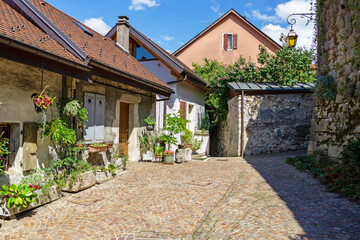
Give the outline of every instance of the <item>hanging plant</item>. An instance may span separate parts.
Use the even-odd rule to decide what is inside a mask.
[[[37,93],[33,93],[31,97],[33,100],[33,101],[35,108],[36,112],[42,112],[48,108],[50,106],[51,106],[54,101],[55,98],[53,99],[47,94],[44,93],[45,91],[49,86],[46,86],[40,94]]]

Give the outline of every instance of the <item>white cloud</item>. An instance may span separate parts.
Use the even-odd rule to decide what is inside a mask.
[[[220,5],[217,1],[213,0],[211,0],[212,4],[211,8],[216,14],[220,9]]]
[[[134,10],[136,11],[141,10],[145,10],[145,7],[155,7],[160,5],[158,1],[159,0],[132,0],[132,4],[129,6],[129,10]]]
[[[168,36],[164,35],[166,36],[161,36],[161,40],[162,39],[165,41],[171,41],[175,39],[175,37]]]
[[[93,18],[85,19],[83,23],[90,28],[94,30],[103,35],[104,35],[110,31],[111,27],[105,23],[102,19],[104,18],[102,17],[98,17],[100,18]]]
[[[254,5],[250,2],[246,4],[245,7],[252,7]]]
[[[257,19],[262,20],[268,21],[271,22],[278,22],[278,17],[276,16],[270,16],[265,14],[261,14],[259,10],[253,10],[252,12],[252,16]]]
[[[310,0],[291,0],[285,3],[279,4],[275,7],[275,15],[270,15],[263,14],[258,10],[252,11],[252,16],[257,19],[263,20],[269,22],[260,29],[276,41],[280,42],[279,40],[281,33],[287,35],[289,31],[290,27],[286,20],[289,15],[296,12],[305,13],[310,12]],[[297,22],[294,26],[294,30],[299,35],[297,45],[309,49],[311,49],[313,41],[314,28],[314,24],[315,23],[311,22],[307,25],[308,22],[306,18],[302,18],[299,16],[294,16]]]

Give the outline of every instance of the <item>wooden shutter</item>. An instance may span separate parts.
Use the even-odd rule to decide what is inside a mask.
[[[223,46],[224,50],[227,50],[228,48],[228,34],[224,34],[223,37]]]
[[[186,102],[180,101],[180,117],[184,119],[185,121],[186,119],[187,116],[186,115],[187,106]]]
[[[84,107],[88,112],[88,120],[89,121],[85,122],[84,136],[84,140],[87,142],[94,142],[95,140],[95,94],[91,93],[85,93],[84,96]]]
[[[36,169],[37,167],[37,123],[24,123],[23,128],[23,163],[22,167],[23,171],[27,171],[29,170]]]
[[[104,124],[105,106],[105,96],[103,95],[98,95],[97,93],[96,97],[95,116],[95,141],[98,142],[103,142],[104,140]]]
[[[233,34],[233,49],[237,49],[237,34]]]

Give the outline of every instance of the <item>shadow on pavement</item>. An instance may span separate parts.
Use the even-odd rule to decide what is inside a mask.
[[[258,171],[267,182],[285,203],[292,212],[306,234],[298,236],[296,239],[360,239],[360,206],[350,202],[346,199],[338,198],[336,194],[326,192],[324,186],[317,180],[312,177],[308,174],[299,171],[284,162],[287,157],[303,155],[307,152],[297,152],[290,154],[279,154],[252,156],[246,156],[245,159],[254,169]]]

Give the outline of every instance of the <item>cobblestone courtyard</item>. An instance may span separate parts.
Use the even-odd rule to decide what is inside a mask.
[[[166,165],[151,163],[131,163],[128,172],[111,181],[76,194],[69,194],[57,201],[23,214],[16,219],[8,221],[1,220],[0,239],[206,239],[360,239],[360,207],[344,199],[337,198],[335,194],[327,193],[318,181],[284,163],[284,159],[288,156],[283,154],[241,158],[227,158],[229,161],[218,161],[217,157],[207,162],[191,162],[178,165]]]

